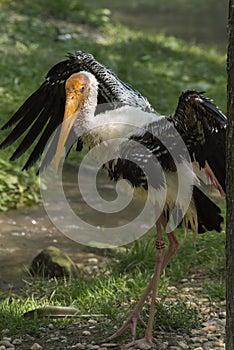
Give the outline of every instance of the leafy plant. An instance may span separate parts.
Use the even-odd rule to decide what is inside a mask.
[[[40,201],[39,190],[39,179],[34,174],[30,173],[22,173],[19,168],[14,166],[8,162],[0,158],[0,191],[1,195],[0,200],[0,211],[6,211],[10,208],[17,208],[21,206],[28,206],[36,203]]]

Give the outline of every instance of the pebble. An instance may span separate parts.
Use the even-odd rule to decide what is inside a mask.
[[[82,335],[86,336],[90,336],[91,334],[91,332],[87,330],[84,330],[82,333]]]
[[[141,342],[137,345],[140,350],[147,350],[151,349],[151,347],[148,343],[144,342]]]
[[[204,327],[202,329],[203,332],[216,332],[216,330],[217,330],[215,325],[212,325]]]
[[[82,349],[82,350],[86,348],[84,344],[80,343],[78,343],[74,345],[73,348],[78,349]]]
[[[37,343],[35,343],[31,346],[30,350],[42,350],[43,349],[41,345]]]
[[[0,345],[0,350],[5,350],[7,348],[3,345]]]
[[[88,323],[93,325],[97,324],[97,320],[91,319],[90,320],[89,318]]]
[[[88,263],[94,264],[98,264],[98,259],[96,258],[89,258],[88,261]]]
[[[0,345],[3,346],[5,346],[5,348],[11,348],[9,347],[14,348],[13,344],[8,340],[4,339],[0,341]]]
[[[17,338],[13,340],[12,343],[14,345],[18,345],[22,344],[22,340]]]
[[[34,337],[28,334],[26,334],[25,337],[26,340],[30,341],[34,341],[36,339]]]
[[[3,339],[1,339],[7,341],[12,342],[12,338],[10,337],[5,337],[7,336],[3,337]]]
[[[180,349],[184,350],[189,349],[189,346],[187,345],[188,344],[182,341],[180,341],[179,340],[178,345],[180,348]]]

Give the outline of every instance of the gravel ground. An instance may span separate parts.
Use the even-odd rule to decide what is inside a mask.
[[[183,280],[181,291],[177,297],[186,298],[192,307],[197,308],[202,319],[202,323],[200,329],[194,329],[190,335],[186,334],[180,334],[161,332],[155,334],[159,343],[156,348],[159,350],[182,350],[186,349],[197,350],[221,350],[225,349],[224,341],[225,335],[225,301],[220,302],[212,302],[206,297],[199,297],[199,292],[201,295],[201,289],[195,280],[191,281]],[[31,334],[24,334],[21,338],[11,337],[8,330],[4,330],[4,336],[0,341],[0,350],[54,350],[77,349],[101,350],[116,349],[121,349],[125,348],[121,344],[121,339],[112,343],[107,343],[97,344],[93,339],[102,338],[106,336],[102,332],[102,321],[106,324],[109,320],[101,321],[91,319],[86,321],[76,322],[62,327],[52,323],[48,327],[40,329],[40,333],[34,336]],[[150,348],[146,344],[141,343],[130,348],[132,350],[146,350]],[[172,292],[178,292],[177,287],[170,287]],[[197,285],[191,287],[191,284]]]

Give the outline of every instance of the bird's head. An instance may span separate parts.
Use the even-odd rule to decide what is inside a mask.
[[[95,110],[97,103],[97,98],[98,84],[96,79],[90,72],[81,71],[70,76],[67,80],[65,85],[66,101],[65,105],[63,121],[61,127],[60,135],[55,156],[54,169],[55,173],[57,173],[58,168],[63,149],[70,132],[74,124],[78,127],[85,123],[85,118],[88,118],[89,115],[94,115]]]

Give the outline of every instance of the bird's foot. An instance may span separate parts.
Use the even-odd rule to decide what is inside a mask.
[[[146,336],[140,339],[134,340],[131,342],[127,344],[122,346],[121,349],[122,350],[123,350],[134,347],[135,346],[142,344],[141,348],[144,349],[156,349],[160,350],[160,344],[155,338],[151,336],[151,337]]]
[[[136,336],[136,327],[139,321],[146,329],[147,326],[139,314],[138,315],[132,314],[123,324],[116,332],[104,340],[105,342],[108,341],[112,341],[112,340],[117,338],[122,335],[125,330],[129,328],[131,329],[132,336],[132,340],[134,343]]]

